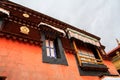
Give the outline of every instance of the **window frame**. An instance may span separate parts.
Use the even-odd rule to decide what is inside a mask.
[[[82,65],[82,63],[95,64],[103,64],[102,57],[100,55],[98,49],[97,51],[97,47],[96,49],[95,46],[85,43],[83,44],[85,45],[79,45],[81,46],[76,45],[76,47],[78,50],[77,55],[79,59],[78,60],[80,64],[81,67]],[[79,54],[82,53],[82,55]],[[91,56],[92,53],[93,56]],[[85,58],[84,59],[84,60],[81,59]],[[82,46],[82,50],[81,48]],[[94,48],[94,52],[93,50]],[[96,56],[97,54],[97,58]],[[78,49],[78,47],[79,47],[79,48]],[[95,54],[96,54],[96,55],[95,56]]]
[[[57,64],[65,65],[68,66],[68,63],[66,57],[64,53],[64,49],[63,49],[61,40],[59,36],[57,36],[53,39],[55,44],[56,50],[56,58],[47,56],[46,49],[46,45],[45,41],[47,38],[44,32],[41,32],[41,40],[43,41],[42,48],[42,59],[43,63]],[[57,43],[57,44],[56,45],[56,43]]]
[[[6,77],[4,76],[0,76],[0,80],[6,80]]]
[[[4,20],[3,22],[3,18],[0,17],[0,32],[2,30],[3,24]]]
[[[77,43],[77,45],[76,45],[76,40],[72,40],[73,41],[73,45],[76,52],[75,58],[76,58],[76,61],[77,61],[77,66],[78,66],[79,73],[81,76],[99,76],[100,74],[104,74],[104,73],[109,75],[110,73],[109,73],[107,66],[103,64],[89,64],[89,63],[81,63],[81,60],[80,61],[79,54],[78,54],[78,47],[81,47],[79,46],[80,45],[79,43]],[[83,43],[81,42],[81,44],[88,44],[88,43]],[[90,46],[89,48],[91,48],[91,46],[93,47],[96,47],[92,45]],[[98,53],[98,52],[96,51]],[[77,41],[78,42],[78,41]],[[99,54],[98,55],[99,55]]]

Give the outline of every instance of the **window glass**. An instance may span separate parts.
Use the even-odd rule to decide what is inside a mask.
[[[52,57],[56,58],[56,54],[54,44],[55,43],[51,40],[46,40],[46,49],[47,55],[48,57]]]
[[[47,39],[46,42],[46,47],[49,47],[49,44]]]
[[[55,57],[55,53],[54,49],[51,49],[51,56],[54,57]]]
[[[49,48],[46,48],[47,56],[50,56],[50,52]]]
[[[52,45],[54,45],[52,40],[51,42],[50,40],[50,47],[53,48],[55,47]]]

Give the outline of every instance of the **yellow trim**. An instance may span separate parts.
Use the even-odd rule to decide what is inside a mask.
[[[75,41],[73,41],[73,45],[76,52],[77,58],[80,66],[82,65],[81,62],[79,54],[78,56],[78,51],[77,47],[75,43]]]
[[[78,52],[78,50],[76,46],[75,41],[73,41],[73,45],[75,49],[76,52]]]
[[[82,63],[83,62],[91,63],[98,64],[102,64],[100,59],[91,58],[83,56],[79,56]],[[81,58],[84,58],[86,60],[81,60]]]
[[[76,52],[77,58],[80,66],[82,66],[82,61],[85,62],[83,61],[87,62],[91,62],[97,64],[103,64],[103,60],[101,55],[100,54],[100,53],[96,47],[96,49],[98,53],[98,55],[100,58],[101,59],[96,59],[85,57],[79,55],[78,52],[78,51],[75,41],[73,41],[73,45]],[[82,58],[86,58],[86,60],[81,60]],[[100,61],[100,62],[99,63],[99,61]]]
[[[21,26],[20,28],[20,32],[24,34],[29,34],[30,31],[28,27],[24,26]]]
[[[30,17],[29,14],[25,13],[23,13],[23,15],[25,18],[29,18]]]
[[[101,57],[101,55],[98,49],[96,48],[97,51],[101,61],[102,61],[101,63],[103,63],[102,55]]]

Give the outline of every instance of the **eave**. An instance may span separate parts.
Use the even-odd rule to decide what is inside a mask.
[[[118,46],[112,50],[108,52],[107,56],[108,55],[110,57],[111,57],[116,54],[116,51],[119,50],[120,50],[120,45]]]
[[[41,13],[30,9],[18,4],[14,3],[10,1],[2,1],[0,2],[2,5],[2,7],[4,7],[8,9],[9,10],[14,10],[14,13],[16,11],[20,12],[21,11],[23,13],[27,13],[28,14],[32,17],[31,20],[31,22],[35,23],[33,24],[37,26],[41,21],[44,22],[45,22],[58,28],[65,30],[66,28],[70,28],[85,34],[95,38],[99,40],[101,39],[99,37],[85,31],[77,28],[68,24],[61,21],[53,18],[49,16],[45,15]],[[11,13],[12,16],[16,16],[15,15]],[[32,18],[33,18],[37,20],[33,20]],[[23,20],[25,20],[24,18]],[[30,21],[29,19],[28,21]]]

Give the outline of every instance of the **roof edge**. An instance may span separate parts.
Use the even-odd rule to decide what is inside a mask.
[[[71,25],[67,23],[62,21],[49,16],[35,10],[29,8],[20,4],[18,4],[14,2],[7,0],[1,0],[3,1],[10,4],[11,5],[18,7],[20,7],[27,11],[31,12],[39,16],[41,15],[45,18],[52,20],[61,24],[62,25],[66,26],[66,28],[71,28],[77,31],[79,31],[92,37],[96,38],[98,40],[102,39],[101,38],[95,35],[85,31],[81,29]]]

